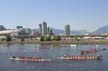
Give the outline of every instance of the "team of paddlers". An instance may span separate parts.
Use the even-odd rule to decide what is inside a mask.
[[[96,53],[97,52],[106,50],[106,48],[101,48],[103,49],[91,49],[85,50],[81,50],[80,53],[83,54]]]
[[[100,55],[93,56],[87,55],[82,55],[83,54],[95,53],[99,51],[103,51],[107,49],[105,48],[101,48],[103,49],[97,49],[99,50],[94,49],[84,50],[79,51],[81,52],[81,55],[79,55],[67,56],[66,55],[58,57],[55,59],[62,60],[101,60],[102,58],[102,56]],[[24,61],[37,62],[48,62],[52,60],[50,59],[39,57],[18,57],[14,56],[10,58],[11,60],[20,61]]]
[[[83,56],[79,55],[81,56],[65,56],[57,57],[56,59],[62,60],[60,59],[65,60],[101,60],[102,58],[103,57],[99,55],[95,56]],[[14,56],[9,59],[17,61],[23,61],[36,62],[48,62],[52,60],[50,59],[43,58],[37,57],[16,57]]]

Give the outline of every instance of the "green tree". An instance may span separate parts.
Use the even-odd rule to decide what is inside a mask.
[[[57,36],[54,36],[53,40],[59,41],[60,40],[60,36],[59,35],[55,35]]]
[[[3,38],[0,40],[3,41],[7,39]]]
[[[51,41],[51,37],[49,35],[47,38],[46,36],[46,41]]]
[[[58,34],[56,37],[57,42],[58,41],[60,40],[60,36]]]
[[[7,41],[12,41],[12,38],[9,36],[8,35],[6,41],[9,42]]]
[[[44,36],[41,36],[40,39],[40,41],[44,41]]]

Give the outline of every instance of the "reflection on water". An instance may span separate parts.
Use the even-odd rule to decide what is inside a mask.
[[[97,45],[99,46],[95,45],[77,45],[61,44],[22,44],[24,45],[20,44],[1,44],[0,47],[0,71],[106,71],[108,70],[107,66],[108,66],[108,45]],[[95,49],[103,49],[101,48],[106,48],[107,50],[103,51],[95,52],[97,53],[87,54],[90,55],[98,55],[98,54],[103,56],[103,60],[101,61],[73,61],[57,60],[55,59],[59,56],[68,55],[80,55],[80,51],[82,50]],[[20,62],[16,61],[14,62],[8,59],[13,56],[25,56],[30,57],[28,56],[32,57],[32,56],[48,58],[52,59],[53,61],[45,63],[46,62],[36,62],[38,63],[34,62]]]

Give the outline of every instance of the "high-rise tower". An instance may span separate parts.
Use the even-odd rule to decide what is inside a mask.
[[[47,23],[45,22],[43,22],[42,27],[42,35],[47,35]]]
[[[70,34],[70,25],[66,25],[65,28],[65,35],[69,36]]]

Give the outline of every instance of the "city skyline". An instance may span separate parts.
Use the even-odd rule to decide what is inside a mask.
[[[107,25],[108,21],[107,22],[108,14],[108,4],[107,6],[108,1],[106,0],[67,0],[48,0],[1,0],[0,3],[0,25],[4,25],[7,28],[16,28],[17,25],[20,25],[29,28],[38,28],[38,24],[44,21],[46,21],[49,25],[49,27],[60,29],[64,29],[64,27],[67,23],[68,24],[71,26],[71,30],[83,30],[94,31],[99,28],[103,26]]]

